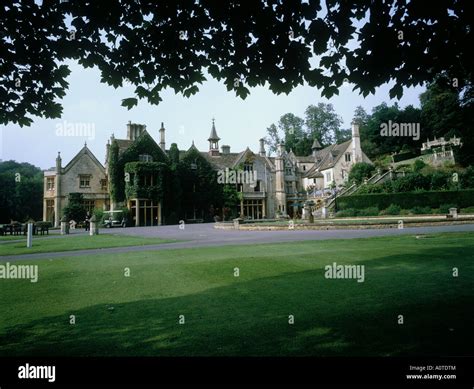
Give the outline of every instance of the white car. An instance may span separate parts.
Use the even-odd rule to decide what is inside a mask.
[[[104,221],[103,223],[105,228],[120,227],[126,227],[126,221],[123,214],[123,211],[119,210],[117,211],[105,211],[104,214]]]

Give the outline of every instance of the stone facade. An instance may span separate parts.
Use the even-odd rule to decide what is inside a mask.
[[[44,197],[43,220],[50,221],[57,227],[63,214],[62,210],[67,205],[67,196],[71,193],[83,193],[85,206],[90,210],[97,208],[107,208],[109,203],[109,195],[107,189],[107,181],[104,167],[96,158],[85,144],[84,146],[78,153],[66,166],[62,167],[62,160],[59,153],[56,159],[56,167],[44,172]]]
[[[292,150],[286,150],[285,145],[281,144],[275,157],[267,156],[263,138],[259,142],[259,150],[257,154],[249,148],[234,154],[228,145],[219,146],[220,139],[213,121],[209,138],[209,150],[199,152],[220,176],[228,178],[230,170],[246,173],[242,177],[251,177],[251,180],[239,180],[232,182],[241,194],[241,199],[238,210],[242,217],[256,219],[293,216],[300,215],[305,201],[309,198],[324,197],[330,189],[344,184],[354,163],[361,162],[371,163],[361,149],[358,126],[353,123],[351,140],[324,148],[315,140],[312,153],[308,156],[296,156]],[[107,210],[124,205],[130,208],[130,204],[113,204],[107,185],[109,173],[108,160],[111,143],[117,144],[120,153],[124,153],[144,134],[150,136],[145,125],[128,123],[126,139],[116,139],[113,135],[106,146],[106,163],[103,167],[86,146],[63,168],[58,155],[55,169],[44,172],[45,184],[44,199],[45,203],[44,220],[53,220],[57,226],[69,193],[76,192],[83,193],[88,205]],[[152,140],[155,147],[159,148],[166,154],[170,154],[165,145],[165,129],[163,123],[159,131],[159,144]],[[194,142],[189,150],[179,152],[180,160],[192,149],[196,150]],[[134,206],[141,207],[142,201],[145,205],[148,199],[137,199]],[[152,205],[158,207],[159,225],[162,213],[161,203]],[[139,155],[141,160],[149,155]],[[84,181],[87,177],[91,178],[88,182]]]

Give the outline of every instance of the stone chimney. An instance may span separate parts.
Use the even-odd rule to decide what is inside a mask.
[[[62,165],[62,161],[59,150],[58,153],[56,160],[56,173],[60,174],[61,172]]]
[[[222,154],[230,154],[230,146],[228,145],[223,145],[222,147],[221,145]]]
[[[165,123],[161,122],[161,127],[159,131],[160,133],[160,147],[164,153],[166,151],[165,140],[165,131],[164,124]]]
[[[146,129],[146,125],[137,124],[135,123],[131,123],[130,120],[127,126],[127,139],[133,141],[137,139]]]
[[[286,149],[285,150],[285,146],[284,142],[281,142],[278,146],[278,153],[277,151],[278,156],[282,156]]]
[[[259,140],[260,146],[259,155],[263,157],[267,156],[266,155],[265,146],[265,142],[264,138],[262,138]]]
[[[359,125],[353,122],[352,123],[352,146],[351,144],[352,149],[353,161],[354,163],[361,162],[362,162],[362,152],[360,142]]]

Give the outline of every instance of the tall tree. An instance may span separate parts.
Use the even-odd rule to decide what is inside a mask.
[[[303,146],[301,143],[304,138],[304,120],[301,118],[291,113],[288,113],[281,116],[276,126],[274,123],[268,127],[267,130],[268,137],[266,138],[266,142],[269,146],[271,152],[276,152],[279,143],[284,142],[288,150],[292,149],[296,154]]]
[[[70,59],[77,60],[84,68],[97,67],[101,73],[101,81],[117,89],[125,80],[135,86],[135,96],[123,100],[122,105],[131,108],[142,98],[155,105],[162,101],[161,92],[169,87],[188,97],[198,92],[198,87],[208,76],[224,81],[227,88],[243,98],[249,94],[249,87],[268,84],[271,91],[278,94],[287,93],[303,83],[318,88],[327,99],[337,93],[346,78],[363,96],[374,92],[377,87],[393,79],[390,97],[402,97],[403,88],[432,81],[436,75],[444,72],[452,79],[457,77],[460,87],[472,84],[472,8],[469,0],[449,0],[434,2],[388,0],[384,1],[362,0],[356,2],[342,1],[324,1],[312,0],[303,2],[291,0],[217,1],[119,0],[114,1],[2,0],[0,12],[0,123],[12,122],[30,126],[33,116],[56,118],[61,116],[62,107],[59,101],[66,93]]]
[[[322,146],[327,146],[336,142],[336,134],[343,122],[341,117],[336,113],[332,104],[319,103],[316,105],[311,105],[306,108],[305,113],[305,123],[309,137],[312,139],[317,139]]]
[[[41,169],[28,163],[19,163],[15,161],[0,162],[0,223],[8,223],[12,220],[23,222],[31,218],[37,221],[42,219],[43,197],[43,173]]]
[[[474,119],[472,113],[474,110],[474,102],[472,88],[466,88],[460,93],[458,89],[452,84],[451,80],[444,76],[439,76],[434,83],[430,84],[425,92],[420,95],[422,127],[426,130],[423,134],[432,139],[435,136],[449,138],[455,135],[461,138],[463,145],[458,151],[457,161],[466,166],[474,163],[474,128]]]

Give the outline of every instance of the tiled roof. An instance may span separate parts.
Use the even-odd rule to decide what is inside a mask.
[[[126,150],[134,141],[125,139],[115,139],[115,140],[117,143],[119,148],[119,152],[122,152]]]
[[[315,161],[314,156],[310,155],[312,156],[296,156],[296,160],[301,163],[313,163]]]
[[[345,141],[346,142],[329,146],[319,151],[315,154],[316,163],[315,168],[320,171],[323,170],[328,169],[333,167],[352,142],[352,140]]]

